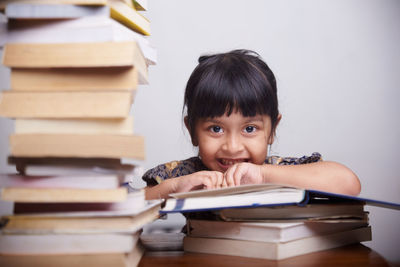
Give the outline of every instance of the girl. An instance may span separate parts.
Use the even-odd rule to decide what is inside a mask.
[[[303,188],[320,190],[353,195],[360,194],[360,183],[356,175],[348,168],[335,162],[321,161],[321,155],[315,152],[311,157],[291,158],[268,157],[268,147],[273,143],[276,128],[281,118],[278,110],[277,89],[274,75],[265,62],[254,52],[246,50],[236,50],[231,52],[200,57],[199,62],[188,81],[185,92],[184,101],[184,109],[186,108],[185,124],[190,134],[193,145],[199,148],[199,156],[180,161],[175,161],[157,166],[144,174],[143,179],[147,182],[146,199],[167,198],[170,193],[182,192],[205,188],[210,189],[252,183],[271,183],[284,184]]]

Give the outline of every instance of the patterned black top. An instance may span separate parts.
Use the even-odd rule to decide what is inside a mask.
[[[159,184],[166,179],[182,176],[191,174],[199,171],[208,170],[199,157],[193,157],[188,159],[179,161],[174,161],[156,166],[156,167],[149,170],[143,175],[142,179],[146,182],[148,186],[153,186]],[[283,165],[294,165],[311,163],[321,161],[322,158],[320,153],[315,152],[310,156],[304,156],[299,158],[291,157],[285,157],[271,156],[266,159],[264,164]]]

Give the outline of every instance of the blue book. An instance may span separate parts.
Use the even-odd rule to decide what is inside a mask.
[[[273,184],[259,184],[257,185],[245,185],[220,189],[200,190],[182,193],[171,194],[171,198],[166,200],[164,206],[159,212],[163,214],[169,213],[210,211],[237,208],[273,207],[289,205],[304,206],[311,204],[350,203],[375,206],[393,209],[400,210],[400,204],[383,201],[352,196],[332,193],[314,190],[309,190]]]

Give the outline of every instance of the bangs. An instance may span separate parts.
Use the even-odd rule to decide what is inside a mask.
[[[187,103],[191,110],[188,110],[188,116],[198,118],[209,118],[218,117],[227,114],[228,116],[233,112],[239,112],[245,117],[249,117],[259,115],[270,115],[276,106],[265,104],[271,102],[272,93],[269,93],[272,89],[268,81],[261,72],[255,72],[250,69],[251,65],[235,64],[234,59],[227,59],[218,64],[214,65],[214,68],[208,68],[207,70],[199,80],[191,98],[192,103]]]

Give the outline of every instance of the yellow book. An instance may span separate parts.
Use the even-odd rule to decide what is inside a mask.
[[[108,0],[108,3],[111,9],[111,17],[116,20],[133,30],[144,35],[150,35],[150,24],[149,20],[142,15],[133,8],[129,6],[125,3],[119,0]]]
[[[129,115],[133,99],[133,94],[129,91],[103,91],[81,92],[30,92],[4,91],[0,93],[0,116],[15,118],[124,118]]]
[[[115,158],[130,158],[142,160],[145,158],[145,150],[144,137],[135,135],[113,135],[65,134],[14,134],[10,136],[10,148],[12,156],[21,157],[83,157],[88,158],[92,157]]]
[[[113,68],[12,68],[10,78],[11,90],[28,91],[71,91],[94,90],[136,90],[138,83],[138,70],[134,67],[117,67]]]

